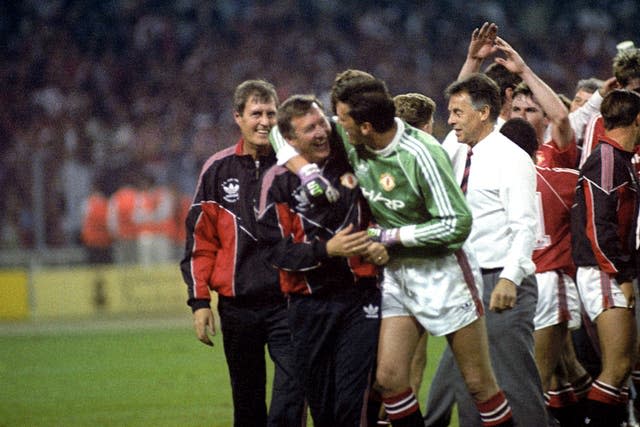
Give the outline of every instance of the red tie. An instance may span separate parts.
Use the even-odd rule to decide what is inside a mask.
[[[463,173],[462,180],[460,186],[463,193],[464,194],[466,194],[470,169],[471,161],[472,151],[471,147],[468,147],[464,171]]]

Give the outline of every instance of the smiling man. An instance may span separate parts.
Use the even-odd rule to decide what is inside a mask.
[[[547,423],[540,379],[534,359],[533,322],[537,299],[537,290],[532,259],[538,217],[536,208],[534,164],[524,151],[494,128],[500,109],[499,89],[491,79],[482,74],[474,74],[453,83],[447,88],[449,122],[459,142],[467,144],[472,151],[467,188],[467,201],[473,217],[473,223],[468,241],[480,264],[484,283],[483,300],[488,309],[486,320],[491,357],[498,381],[512,405],[514,417],[520,426],[543,426]],[[461,419],[469,417],[473,409],[468,396],[457,400]],[[475,414],[476,422],[470,420],[463,425],[480,425],[480,421]],[[452,355],[445,353],[442,364]]]
[[[382,316],[376,375],[377,387],[382,396],[386,412],[393,426],[424,426],[419,406],[409,380],[410,363],[420,336],[425,331],[437,336],[446,336],[455,355],[481,418],[487,426],[511,426],[513,422],[510,406],[495,380],[490,362],[482,307],[477,286],[482,280],[474,258],[463,246],[471,225],[470,214],[462,193],[453,177],[450,162],[440,144],[428,134],[407,125],[395,115],[394,103],[384,82],[358,70],[347,70],[336,77],[331,95],[337,119],[333,126],[340,137],[336,149],[347,156],[378,226],[369,229],[372,240],[382,243],[388,250],[391,259],[385,266],[382,301]],[[272,136],[280,161],[297,170],[304,159],[274,130]]]
[[[242,135],[236,144],[220,151],[209,158],[202,169],[195,196],[186,220],[187,236],[185,254],[181,264],[182,274],[188,290],[188,305],[192,308],[194,325],[197,337],[202,343],[213,346],[208,334],[216,334],[213,312],[210,307],[210,290],[218,292],[218,308],[223,336],[223,344],[230,375],[234,408],[234,426],[291,426],[302,425],[303,399],[302,392],[292,372],[290,338],[286,315],[286,301],[280,290],[277,272],[269,266],[265,253],[257,243],[254,203],[258,195],[260,177],[276,162],[268,138],[269,131],[275,125],[278,100],[275,89],[270,83],[260,80],[247,80],[237,87],[234,96],[234,117]],[[272,397],[268,415],[266,407],[266,377],[265,344],[275,365]],[[202,373],[202,367],[194,367],[194,372]]]
[[[278,127],[285,138],[307,161],[316,165],[340,196],[334,204],[316,203],[308,197],[299,177],[283,167],[275,166],[266,173],[263,182],[259,206],[258,233],[260,240],[268,246],[268,258],[280,271],[282,291],[289,297],[288,319],[291,330],[296,373],[303,386],[315,426],[359,426],[365,424],[368,390],[373,372],[380,320],[380,290],[378,286],[379,271],[375,264],[388,262],[387,250],[379,243],[370,242],[366,230],[370,214],[353,173],[345,159],[333,154],[329,142],[332,130],[319,102],[314,96],[294,95],[283,103],[278,112]]]

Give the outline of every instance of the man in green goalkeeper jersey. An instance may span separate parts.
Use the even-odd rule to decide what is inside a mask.
[[[410,362],[420,335],[425,330],[436,336],[446,336],[485,425],[501,426],[513,425],[510,405],[497,384],[490,363],[479,288],[482,279],[476,262],[463,245],[471,227],[471,216],[463,195],[454,178],[447,155],[433,137],[408,125],[396,117],[394,103],[383,82],[365,73],[358,74],[350,70],[336,77],[332,91],[337,120],[332,127],[351,165],[378,225],[371,230],[371,238],[386,245],[391,258],[384,271],[382,313],[376,380],[389,418],[394,426],[423,426],[417,400],[409,385]],[[317,173],[317,165],[306,164],[277,132],[272,132],[272,141],[280,161],[301,175]]]

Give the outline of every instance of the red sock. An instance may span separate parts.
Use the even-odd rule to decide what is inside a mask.
[[[483,402],[476,402],[476,405],[479,411],[483,426],[489,427],[490,426],[497,426],[507,422],[512,419],[512,413],[511,408],[503,392],[501,390],[489,399]]]
[[[622,390],[613,386],[598,380],[593,382],[593,383],[587,397],[590,400],[597,401],[609,405],[616,405],[624,403],[624,398],[622,394]],[[628,393],[627,396],[628,399]]]
[[[586,398],[591,386],[593,380],[589,374],[585,374],[585,375],[574,382],[572,384],[573,389],[576,396],[579,400]]]
[[[405,418],[419,411],[419,407],[418,402],[411,388],[408,388],[407,390],[395,396],[388,397],[383,399],[385,410],[390,420],[392,421]]]
[[[547,391],[545,394],[545,402],[549,407],[554,408],[561,408],[576,403],[578,399],[570,383],[566,383],[562,388]]]

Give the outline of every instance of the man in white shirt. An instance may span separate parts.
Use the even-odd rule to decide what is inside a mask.
[[[534,276],[535,267],[531,258],[535,240],[536,218],[535,191],[536,182],[534,164],[527,154],[494,128],[500,109],[499,88],[490,78],[481,74],[473,74],[450,85],[446,93],[449,99],[449,122],[459,142],[467,144],[472,151],[467,187],[467,201],[472,212],[473,224],[468,241],[474,251],[482,269],[484,285],[483,302],[488,309],[486,313],[491,357],[498,381],[512,405],[514,417],[518,425],[536,427],[548,425],[540,380],[533,355],[533,321],[537,298],[537,288]],[[461,425],[469,426],[480,425],[468,394],[457,392],[458,410]],[[443,364],[452,355],[447,351],[443,356]]]

